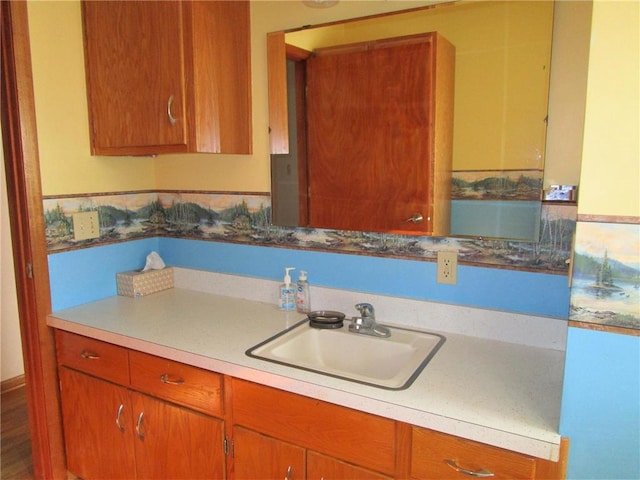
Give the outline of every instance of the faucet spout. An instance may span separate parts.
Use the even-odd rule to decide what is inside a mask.
[[[371,304],[367,303],[359,303],[354,306],[359,312],[364,324],[367,325],[375,324],[375,309]]]

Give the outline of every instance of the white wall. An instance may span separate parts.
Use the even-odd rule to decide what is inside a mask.
[[[4,162],[3,160],[0,164],[0,289],[0,336],[1,340],[0,353],[0,359],[1,381],[9,380],[24,374],[24,370],[19,327],[12,249],[8,212],[7,195]],[[3,159],[4,153],[0,142],[0,154]]]

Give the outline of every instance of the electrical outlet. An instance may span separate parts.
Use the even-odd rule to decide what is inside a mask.
[[[440,283],[454,285],[457,283],[457,251],[439,251],[437,255],[437,282]]]
[[[88,211],[72,214],[73,225],[74,239],[77,241],[97,238],[100,236],[99,227],[99,217],[97,211]]]

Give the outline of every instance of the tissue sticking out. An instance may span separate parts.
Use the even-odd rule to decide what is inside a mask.
[[[157,252],[153,251],[147,255],[146,259],[146,263],[144,267],[141,271],[143,272],[151,270],[161,270],[166,266],[163,260]]]
[[[174,284],[173,270],[172,267],[166,267],[164,262],[160,256],[155,252],[151,252],[147,257],[145,267],[141,270],[134,270],[118,273],[116,275],[118,295],[133,297],[139,297],[151,294],[160,291],[173,288]]]

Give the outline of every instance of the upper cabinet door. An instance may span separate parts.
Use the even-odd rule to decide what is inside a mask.
[[[184,150],[187,140],[183,106],[185,99],[184,85],[182,11],[180,2],[154,2],[90,1],[82,3],[84,16],[86,63],[89,106],[94,153],[107,154],[110,150],[129,148],[132,154],[137,149],[160,146],[181,146]]]
[[[248,2],[185,2],[174,0],[170,1],[82,1],[85,48],[85,59],[92,153],[96,155],[142,155],[183,152],[232,153],[251,153],[250,40]]]

